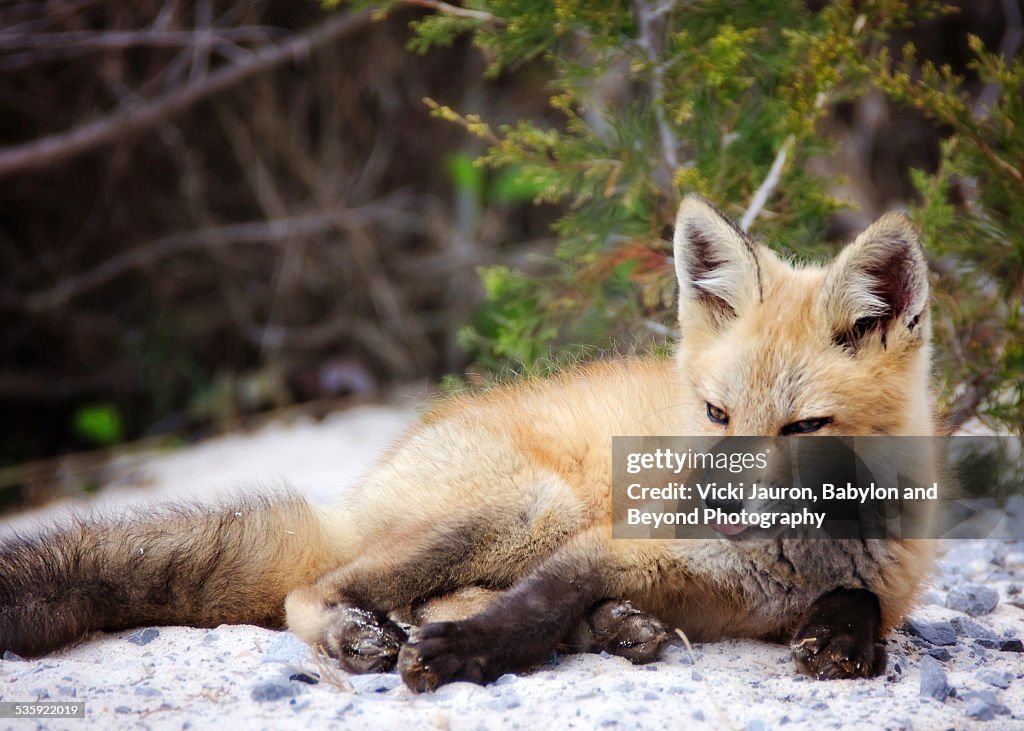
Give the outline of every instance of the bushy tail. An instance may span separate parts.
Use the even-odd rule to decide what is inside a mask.
[[[225,623],[248,623],[277,628],[284,624],[283,599],[291,589],[309,583],[332,566],[321,524],[314,509],[296,495],[250,498],[216,506],[165,507],[149,512],[136,511],[129,517],[107,522],[78,520],[70,526],[29,537],[16,537],[0,544],[0,654],[7,649],[23,656],[39,656],[77,639],[89,631],[126,629],[133,626],[179,624],[210,627]]]

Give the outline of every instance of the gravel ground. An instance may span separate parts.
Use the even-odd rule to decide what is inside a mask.
[[[86,704],[88,720],[0,721],[12,728],[131,728],[176,729],[226,727],[231,729],[384,728],[489,729],[499,728],[722,729],[1024,729],[1024,541],[948,541],[932,582],[908,624],[888,638],[889,668],[885,676],[874,680],[817,682],[796,674],[785,647],[750,641],[732,641],[668,649],[660,663],[637,667],[607,654],[556,657],[530,674],[504,676],[488,688],[458,682],[422,697],[410,693],[395,675],[346,676],[312,655],[306,646],[290,634],[246,626],[222,626],[213,630],[173,627],[147,628],[95,637],[42,659],[29,661],[8,657],[0,662],[0,701],[75,700]],[[410,409],[362,407],[315,422],[302,420],[271,425],[254,433],[224,437],[168,455],[128,460],[116,466],[100,503],[64,503],[4,521],[0,536],[74,510],[113,510],[124,505],[191,496],[206,498],[247,485],[266,487],[285,482],[323,502],[352,481],[414,415]]]

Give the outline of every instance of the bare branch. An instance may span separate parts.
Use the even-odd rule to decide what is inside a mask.
[[[83,31],[25,34],[13,34],[0,31],[0,50],[74,49],[103,51],[124,50],[139,47],[175,47],[191,46],[203,41],[239,43],[267,41],[284,34],[283,29],[270,26],[245,26],[243,27],[195,31],[160,31],[148,30],[126,31],[111,30],[103,31]]]
[[[437,0],[402,0],[403,4],[427,8],[442,14],[459,18],[475,20],[499,26],[503,26],[507,23],[503,18],[484,11],[473,10]]]
[[[651,67],[650,77],[652,102],[659,134],[664,166],[670,183],[679,166],[678,157],[678,141],[668,122],[665,112],[665,94],[664,67],[660,59],[659,44],[656,39],[654,24],[663,13],[662,9],[653,10],[646,0],[632,0],[639,30],[638,42]]]
[[[31,312],[40,312],[58,307],[84,292],[95,288],[128,271],[153,264],[171,255],[198,249],[206,249],[248,243],[276,243],[282,240],[316,235],[339,225],[350,225],[378,219],[389,225],[401,225],[404,213],[392,205],[380,202],[358,208],[337,210],[282,219],[231,224],[172,234],[136,247],[112,257],[90,270],[68,277],[52,288],[19,298],[19,308]],[[13,305],[16,297],[8,296],[6,302]]]
[[[760,213],[779,181],[789,153],[795,143],[795,137],[791,135],[785,139],[776,156],[766,177],[755,193],[750,205],[741,220],[740,227],[746,233],[754,221]]]
[[[155,125],[213,95],[224,91],[256,75],[293,60],[305,57],[319,47],[335,41],[364,26],[372,18],[369,10],[331,17],[313,30],[295,35],[279,45],[269,44],[254,51],[251,59],[224,67],[206,76],[187,83],[177,90],[143,103],[131,104],[91,123],[21,145],[0,149],[0,177],[49,166]]]

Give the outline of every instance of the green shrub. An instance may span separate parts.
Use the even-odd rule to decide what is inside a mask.
[[[656,1],[469,0],[460,9],[445,3],[415,2],[437,11],[412,24],[411,50],[422,53],[468,32],[488,61],[487,74],[511,73],[534,59],[548,68],[550,104],[562,120],[553,126],[525,119],[500,127],[428,99],[434,114],[461,125],[487,145],[477,164],[501,171],[512,170],[537,203],[558,203],[565,210],[554,226],[558,239],[552,258],[530,275],[502,266],[482,270],[487,302],[459,339],[478,364],[488,369],[533,370],[582,344],[617,347],[666,342],[674,317],[669,226],[680,198],[692,190],[710,198],[770,245],[798,257],[827,255],[826,227],[835,213],[850,204],[835,197],[810,162],[835,145],[819,122],[838,104],[878,88],[898,103],[914,106],[951,131],[937,174],[913,173],[921,198],[913,213],[922,229],[935,268],[937,331],[945,383],[942,399],[955,425],[976,414],[1003,428],[1022,429],[1024,349],[1021,327],[1024,251],[1022,63],[1007,64],[974,42],[977,76],[1002,90],[984,114],[973,109],[960,80],[948,70],[917,62],[910,47],[897,64],[886,50],[891,33],[947,11],[937,2],[905,0],[836,1],[813,13],[802,0],[660,2]],[[975,191],[965,205],[955,208],[949,201],[951,184]],[[361,3],[386,8],[399,3]]]

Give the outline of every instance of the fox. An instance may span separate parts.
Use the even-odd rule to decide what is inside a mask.
[[[44,655],[97,631],[116,631],[138,626],[249,624],[290,631],[353,673],[397,671],[412,692],[427,692],[458,680],[486,685],[506,673],[526,671],[559,652],[609,652],[639,664],[657,659],[677,628],[693,643],[743,637],[788,644],[797,670],[818,679],[869,678],[885,672],[884,638],[911,609],[933,558],[930,541],[893,538],[817,541],[795,539],[749,540],[731,531],[704,540],[625,539],[612,536],[611,478],[612,438],[620,435],[756,436],[933,435],[938,427],[930,384],[931,346],[928,269],[923,248],[908,216],[887,212],[824,265],[790,262],[747,234],[705,198],[688,194],[679,205],[673,236],[673,264],[678,284],[678,338],[673,357],[631,356],[577,365],[550,377],[521,379],[471,395],[451,395],[426,412],[335,505],[319,507],[290,492],[235,499],[218,506],[172,505],[117,518],[82,518],[29,535],[17,535],[0,545],[0,650],[28,657]]]

